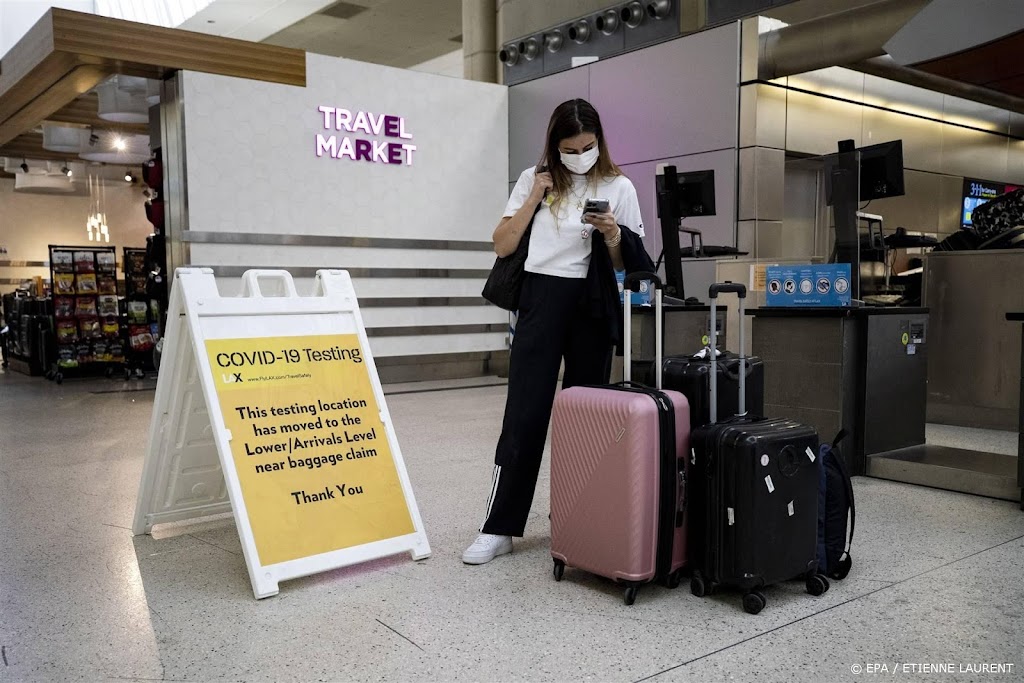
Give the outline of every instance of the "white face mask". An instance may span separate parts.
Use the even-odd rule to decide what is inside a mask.
[[[599,146],[595,147],[581,154],[568,154],[560,151],[560,158],[562,163],[573,173],[582,175],[588,173],[596,163],[599,157]]]

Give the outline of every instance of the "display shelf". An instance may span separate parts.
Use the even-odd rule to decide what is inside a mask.
[[[66,376],[105,374],[110,377],[116,367],[125,364],[125,346],[118,299],[116,253],[115,247],[75,246],[49,245],[53,306],[53,322],[51,350],[44,357],[47,377],[61,383]]]
[[[140,378],[147,372],[152,372],[156,370],[153,358],[154,349],[160,337],[159,330],[160,309],[155,310],[148,291],[149,268],[147,250],[139,248],[123,248],[125,295],[124,317],[123,321],[125,350],[125,376],[127,380],[133,376]]]

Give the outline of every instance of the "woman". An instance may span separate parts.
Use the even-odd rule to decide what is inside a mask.
[[[530,167],[521,174],[493,236],[497,256],[513,254],[532,220],[532,229],[515,334],[511,350],[509,384],[502,433],[497,446],[492,487],[480,535],[462,556],[466,564],[482,564],[512,551],[512,537],[522,537],[535,491],[561,362],[565,362],[563,386],[608,383],[613,349],[618,339],[621,314],[613,267],[618,270],[654,270],[642,244],[643,227],[635,188],[610,158],[598,112],[586,100],[576,99],[559,104],[550,118],[544,152],[538,170]],[[582,213],[587,199],[609,199],[608,213]]]

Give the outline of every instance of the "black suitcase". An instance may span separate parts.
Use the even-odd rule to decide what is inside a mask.
[[[718,382],[718,393],[717,414],[722,415],[736,415],[744,412],[753,416],[764,416],[764,365],[759,357],[746,357],[746,410],[741,412],[738,400],[740,357],[733,353],[723,352],[715,364]],[[690,404],[691,430],[710,423],[710,373],[712,366],[710,358],[697,358],[689,356],[671,356],[664,359],[663,367],[663,388],[678,391],[686,396]]]
[[[690,529],[688,558],[693,569],[690,591],[700,598],[721,585],[743,590],[743,607],[748,613],[758,614],[767,602],[760,588],[787,580],[804,578],[808,594],[820,595],[829,588],[828,580],[816,571],[819,437],[813,428],[790,420],[736,417],[717,424],[717,374],[713,361],[710,373],[710,424],[692,432],[691,468],[689,492]],[[717,296],[721,291],[739,294],[741,317],[746,293],[744,285],[727,283],[710,287],[711,317],[714,326]],[[745,384],[741,378],[738,405],[743,409]]]

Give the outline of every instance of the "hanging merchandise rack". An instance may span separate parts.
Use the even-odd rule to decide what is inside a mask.
[[[114,247],[76,246],[49,245],[53,306],[53,327],[56,339],[55,357],[46,376],[60,384],[66,376],[104,374],[111,376],[115,368],[125,362],[124,342],[117,291],[116,252]]]
[[[123,248],[123,263],[125,282],[124,317],[123,328],[125,332],[125,380],[130,379],[133,375],[138,378],[144,377],[145,373],[155,371],[154,356],[154,349],[159,337],[159,312],[154,312],[147,291],[147,250],[140,248]]]

